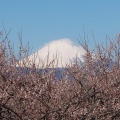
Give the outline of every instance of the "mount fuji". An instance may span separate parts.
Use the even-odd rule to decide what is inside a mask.
[[[78,62],[84,62],[84,58],[83,57],[85,54],[85,50],[80,46],[76,46],[70,39],[64,38],[62,39],[61,39],[53,41],[50,43],[44,46],[43,48],[29,56],[23,60],[19,61],[21,65],[22,64],[25,63],[27,67],[30,67],[35,66],[37,68],[59,68],[57,67],[61,68],[72,65],[77,61]]]

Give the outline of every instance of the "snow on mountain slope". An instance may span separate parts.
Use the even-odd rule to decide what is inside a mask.
[[[29,56],[27,57],[29,58],[24,59],[24,61],[28,67],[30,67],[34,65],[38,68],[42,68],[47,67],[51,68],[54,67],[52,68],[59,67],[66,67],[66,65],[68,65],[73,64],[76,60],[77,59],[81,60],[82,62],[84,61],[83,56],[85,53],[84,49],[80,46],[75,46],[70,39],[65,38],[63,39],[56,40],[46,45],[40,50]]]

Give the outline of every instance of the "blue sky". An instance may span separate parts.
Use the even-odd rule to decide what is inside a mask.
[[[32,51],[35,51],[41,48],[44,44],[49,42],[55,40],[63,38],[68,38],[70,39],[77,44],[78,44],[77,38],[79,38],[79,36],[83,37],[83,27],[85,32],[89,39],[89,44],[92,49],[93,45],[92,32],[93,31],[95,38],[97,42],[105,43],[106,36],[107,34],[110,38],[114,38],[116,34],[120,33],[120,0],[66,0],[15,0],[0,0],[0,29],[2,29],[4,24],[7,32],[11,27],[11,32],[9,38],[13,43],[14,41],[15,50],[17,49],[18,39],[18,32],[22,31],[23,41],[24,46],[29,40],[30,46],[32,49],[33,47]]]

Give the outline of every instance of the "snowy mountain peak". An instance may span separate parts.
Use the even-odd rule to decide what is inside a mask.
[[[70,39],[65,38],[63,39],[56,40],[50,43],[45,45],[43,48],[31,55],[26,59],[24,60],[27,64],[28,68],[29,67],[34,64],[37,68],[46,67],[66,67],[66,65],[70,65],[74,63],[76,60],[77,59],[81,60],[83,63],[84,59],[83,61],[83,56],[85,53],[84,49],[80,46],[75,46]]]

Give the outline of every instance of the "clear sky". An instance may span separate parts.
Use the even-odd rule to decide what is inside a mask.
[[[83,36],[83,27],[85,31],[85,32],[88,36],[89,40],[89,44],[91,48],[93,47],[92,30],[94,34],[96,41],[104,43],[107,34],[110,38],[114,38],[116,34],[120,33],[120,0],[0,0],[0,29],[3,29],[3,23],[5,27],[8,32],[11,27],[11,32],[9,37],[12,42],[14,41],[15,49],[17,48],[18,38],[18,32],[22,31],[23,35],[23,44],[25,45],[29,41],[30,45],[33,49],[33,51],[35,51],[41,48],[44,44],[49,42],[55,40],[63,38],[68,38],[72,40],[74,42],[78,44],[77,38],[79,38],[79,36]]]

